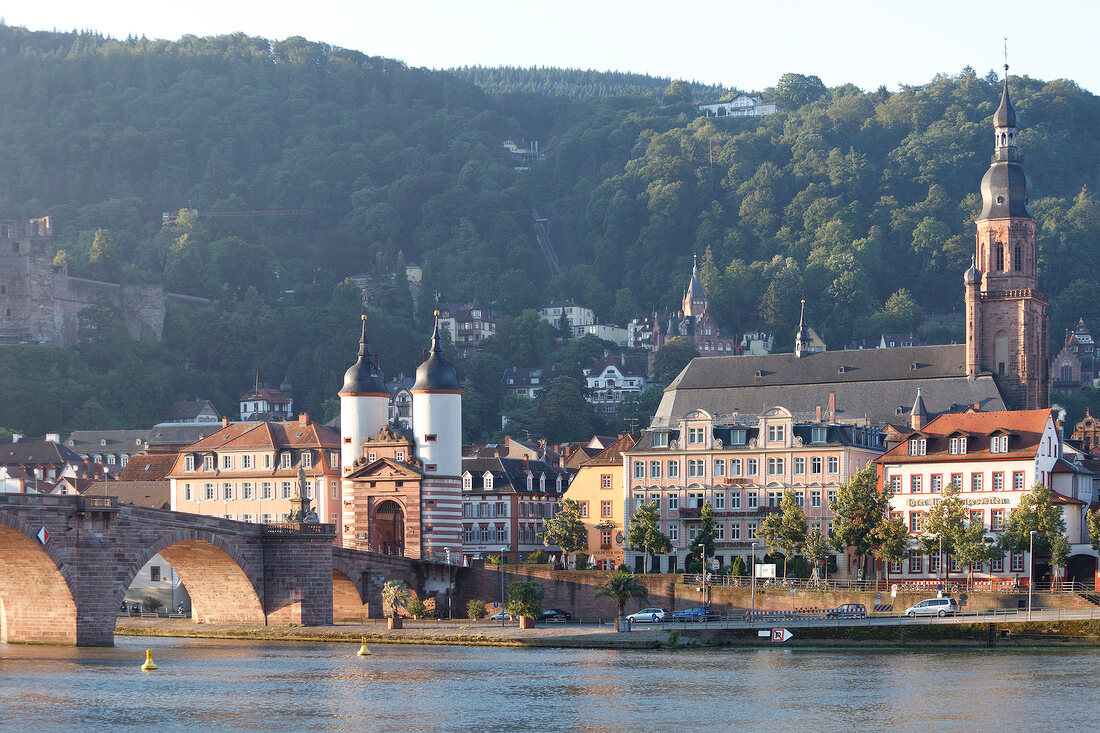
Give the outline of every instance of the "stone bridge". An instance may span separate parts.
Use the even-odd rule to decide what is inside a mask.
[[[132,580],[153,555],[161,555],[175,570],[191,598],[193,619],[200,623],[324,625],[382,617],[381,588],[387,579],[404,579],[421,598],[454,586],[454,569],[443,564],[334,547],[335,526],[320,524],[259,525],[205,516],[118,504],[116,497],[19,494],[0,494],[0,637],[1,641],[95,645],[112,645],[118,609]]]

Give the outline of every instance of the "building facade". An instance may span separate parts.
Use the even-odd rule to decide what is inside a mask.
[[[340,442],[337,433],[301,414],[296,421],[230,423],[224,419],[220,429],[187,447],[178,454],[168,477],[172,510],[214,516],[246,522],[267,523],[288,521],[293,512],[291,501],[300,493],[310,499],[320,522],[339,522],[340,470]]]
[[[698,106],[699,111],[707,118],[716,117],[753,117],[764,116],[775,113],[777,109],[777,104],[764,102],[759,94],[753,93],[749,94],[741,93],[732,99],[725,101],[703,103]]]
[[[651,339],[651,349],[654,353],[670,340],[677,337],[687,339],[695,346],[701,357],[725,355],[738,353],[738,339],[719,327],[708,310],[708,300],[698,275],[697,262],[694,262],[691,279],[683,297],[680,311],[660,316],[655,313]]]
[[[1058,429],[1049,409],[1021,411],[975,412],[943,415],[909,434],[904,441],[890,449],[878,461],[881,484],[892,489],[891,514],[903,520],[914,540],[924,532],[924,520],[943,494],[953,483],[970,512],[970,522],[980,522],[992,541],[1004,529],[1011,514],[1036,483],[1055,489],[1055,502],[1062,506],[1071,548],[1071,563],[1079,566],[1083,557],[1095,576],[1095,553],[1082,533],[1084,509],[1089,502],[1073,495],[1081,491],[1074,487],[1076,470],[1062,459],[1062,446]],[[997,587],[1008,583],[1026,585],[1033,579],[1049,581],[1051,570],[1048,559],[1036,557],[1034,565],[1028,553],[1010,553],[973,568],[961,567],[950,555],[926,554],[915,548],[908,551],[905,560],[888,565],[889,577],[901,580],[932,581],[956,574],[960,579],[968,573],[980,583]],[[1093,492],[1091,478],[1086,482],[1089,495]]]
[[[637,443],[638,435],[624,434],[606,448],[581,463],[564,497],[577,502],[580,519],[585,527],[587,535],[587,547],[584,551],[593,567],[604,570],[614,570],[624,562],[624,553],[626,529],[623,472],[623,452],[632,449]]]
[[[1089,330],[1081,318],[1076,327],[1067,333],[1063,349],[1051,360],[1052,388],[1066,395],[1071,395],[1083,388],[1093,386],[1097,377],[1095,343]]]
[[[647,375],[648,361],[646,354],[606,354],[590,368],[584,371],[588,390],[586,400],[592,404],[596,413],[604,420],[617,420],[619,405],[623,399],[631,395],[640,395],[648,385]]]
[[[463,358],[473,355],[480,347],[480,342],[495,333],[498,317],[482,306],[476,298],[473,303],[463,305],[447,304],[440,308],[439,326],[442,332],[446,332],[457,354]]]
[[[638,505],[657,501],[664,533],[672,540],[673,552],[666,557],[651,557],[652,572],[672,572],[683,568],[688,555],[699,556],[696,540],[704,502],[710,502],[715,523],[716,560],[723,566],[739,555],[748,560],[761,522],[767,514],[777,511],[784,492],[794,490],[811,528],[817,527],[827,536],[833,519],[829,506],[838,488],[886,449],[881,433],[874,428],[825,422],[800,422],[784,407],[767,408],[753,423],[719,420],[704,410],[689,410],[674,424],[646,430],[637,445],[623,453],[627,523]],[[642,570],[642,554],[626,551],[626,564]],[[856,571],[842,560],[838,565],[843,578]]]

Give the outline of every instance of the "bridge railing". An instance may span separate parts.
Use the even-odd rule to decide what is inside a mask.
[[[898,590],[904,592],[927,592],[941,589],[948,592],[1018,593],[1027,592],[1026,579],[1018,584],[1012,579],[976,579],[969,582],[966,578],[947,580],[925,579],[915,580],[818,580],[770,578],[766,579],[756,578],[756,586],[762,588],[803,589],[807,590],[890,591],[896,584]],[[1057,593],[1076,594],[1096,591],[1095,583],[1085,583],[1077,581],[1054,581],[1034,584],[1033,591],[1037,593]],[[705,583],[711,587],[750,587],[753,581],[750,577],[708,574]],[[703,585],[703,576],[698,573],[682,574],[681,583],[691,585]]]
[[[460,566],[464,565],[462,553],[454,553],[438,552],[429,554],[419,553],[386,543],[372,543],[366,540],[353,539],[337,536],[333,542],[334,546],[386,555],[455,566]]]

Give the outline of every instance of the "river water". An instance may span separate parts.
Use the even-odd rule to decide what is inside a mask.
[[[739,650],[623,651],[376,645],[369,657],[356,657],[357,644],[308,644],[118,637],[114,649],[0,645],[0,729],[74,731],[112,728],[154,732],[183,730],[568,731],[681,731],[686,729],[796,731],[800,732],[876,730],[937,731],[1033,730],[1094,731],[1100,704],[1100,650],[843,651],[769,647]],[[146,674],[138,669],[149,647],[160,670]]]

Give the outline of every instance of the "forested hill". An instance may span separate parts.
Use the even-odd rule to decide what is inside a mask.
[[[659,100],[674,80],[670,78],[622,72],[571,69],[554,67],[496,67],[466,66],[447,70],[452,74],[475,84],[491,95],[522,93],[577,99],[604,96],[635,95],[651,95]],[[719,100],[734,91],[721,86],[693,82],[688,85],[695,99],[703,101]]]
[[[145,425],[179,396],[211,397],[226,411],[256,377],[273,384],[290,374],[298,406],[321,418],[333,415],[335,390],[357,341],[358,293],[344,279],[365,273],[382,286],[372,301],[368,333],[389,374],[411,373],[426,335],[425,321],[415,319],[399,272],[407,261],[423,265],[423,291],[516,313],[552,299],[571,298],[594,308],[603,323],[676,307],[697,253],[716,319],[733,331],[767,327],[789,346],[803,296],[809,321],[833,347],[884,328],[908,328],[923,312],[950,312],[961,304],[961,273],[970,259],[979,183],[994,146],[990,120],[999,98],[999,81],[968,69],[894,92],[825,87],[815,76],[787,74],[762,93],[782,111],[755,119],[700,119],[693,103],[719,94],[674,81],[658,93],[588,96],[597,80],[578,71],[572,93],[488,93],[469,80],[299,38],[276,41],[237,35],[169,41],[32,31],[0,24],[0,161],[0,218],[53,217],[59,253],[72,274],[116,281],[161,282],[170,290],[214,298],[220,307],[204,313],[170,312],[163,343],[127,345],[109,339],[110,329],[86,329],[83,360],[58,355],[50,368],[27,369],[48,357],[0,348],[0,393],[40,397],[0,406],[0,428],[48,429]],[[1080,317],[1100,324],[1096,186],[1100,179],[1099,100],[1070,82],[1012,78],[1025,165],[1034,182],[1033,209],[1040,225],[1041,287],[1051,294],[1053,339]],[[567,270],[551,279],[533,236],[534,205],[549,206]],[[502,146],[503,139],[538,140],[547,157],[518,172]],[[515,88],[533,88],[550,74],[511,71]],[[205,216],[215,212],[305,211],[291,215]],[[141,385],[142,399],[121,396],[111,385]],[[160,214],[186,208],[200,212],[162,224]],[[531,362],[548,357],[544,350],[529,350]]]

